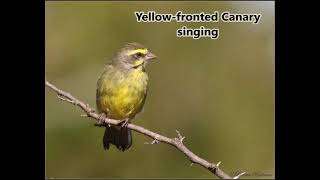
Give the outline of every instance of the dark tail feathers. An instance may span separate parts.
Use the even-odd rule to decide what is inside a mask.
[[[124,151],[130,148],[132,144],[132,139],[131,130],[127,128],[123,127],[122,128],[117,126],[112,126],[110,127],[106,127],[106,128],[103,139],[103,145],[105,150],[108,150],[111,144],[115,145],[119,150]]]

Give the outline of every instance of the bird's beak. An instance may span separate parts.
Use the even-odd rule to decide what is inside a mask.
[[[145,57],[145,58],[147,61],[157,58],[157,56],[151,52],[149,51]]]

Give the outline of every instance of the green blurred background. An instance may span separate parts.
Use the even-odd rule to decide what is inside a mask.
[[[201,157],[213,162],[222,161],[221,167],[225,172],[233,174],[240,171],[249,172],[244,178],[274,178],[274,172],[274,49],[274,2],[240,2],[231,1],[227,2],[46,2],[46,78],[53,84],[95,107],[95,95],[96,81],[103,69],[104,64],[108,63],[113,54],[127,42],[140,42],[159,56],[158,60],[148,65],[147,70],[149,77],[149,92],[143,112],[139,114],[133,122],[146,128],[170,137],[176,136],[175,128],[179,130],[186,138],[184,142],[190,149]],[[80,116],[83,112],[69,104],[60,101],[55,94],[46,88],[46,130],[46,177],[51,178],[217,178],[198,165],[190,166],[188,159],[174,148],[165,144],[145,145],[152,140],[137,133],[133,133],[133,145],[131,149],[123,153],[112,147],[110,151],[104,151],[102,145],[103,128],[94,127],[94,121]],[[260,24],[244,23],[137,23],[133,12],[153,10],[159,13],[175,13],[180,10],[186,13],[212,12],[216,10],[237,13],[262,13]],[[176,29],[184,25],[190,28],[197,28],[202,25],[208,28],[220,28],[220,36],[218,40],[203,38],[196,40],[176,37]]]

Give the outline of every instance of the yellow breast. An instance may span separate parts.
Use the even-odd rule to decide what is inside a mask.
[[[97,95],[97,107],[100,112],[105,112],[108,117],[121,120],[127,118],[132,118],[139,112],[140,112],[144,104],[147,92],[147,82],[148,78],[146,73],[140,68],[138,68],[125,72],[113,69],[107,69],[108,72],[103,73],[101,77],[98,82]]]

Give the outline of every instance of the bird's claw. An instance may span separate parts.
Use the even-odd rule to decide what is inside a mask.
[[[127,128],[127,127],[129,123],[129,118],[127,118],[125,119],[120,121],[120,122],[117,124],[121,126],[121,128]]]

